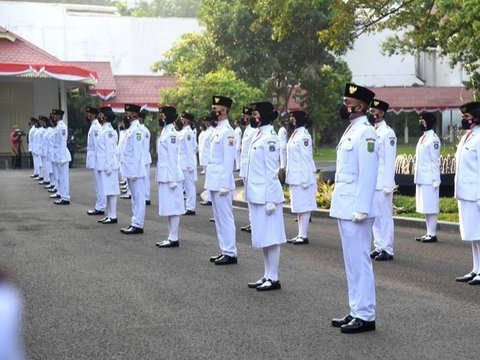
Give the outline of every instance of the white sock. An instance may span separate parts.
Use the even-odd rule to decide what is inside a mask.
[[[116,219],[117,217],[116,211],[117,205],[117,196],[115,195],[108,195],[107,198],[107,211],[108,217],[112,219]]]
[[[264,273],[263,277],[266,279],[268,279],[268,273],[269,269],[268,262],[268,247],[261,249],[263,250],[264,264]]]
[[[176,215],[172,216],[168,216],[169,229],[169,233],[168,238],[172,241],[178,241],[179,226],[180,220],[180,216]]]
[[[304,212],[306,213],[301,213],[297,215],[299,228],[299,236],[303,238],[307,238],[308,236],[308,229],[310,217],[310,212]]]
[[[427,235],[434,236],[436,235],[436,230],[438,218],[438,214],[426,214],[425,217],[426,219]]]
[[[280,245],[276,244],[278,245],[273,245],[266,248],[268,253],[268,275],[267,279],[273,280],[274,281],[278,281],[279,277],[278,274],[279,270],[280,256]]]
[[[473,263],[473,267],[472,272],[475,272],[473,273],[478,274],[480,270],[480,241],[472,241],[472,249]]]

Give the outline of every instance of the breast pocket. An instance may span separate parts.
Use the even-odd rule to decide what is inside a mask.
[[[352,142],[350,141],[346,141],[340,145],[337,151],[338,161],[341,163],[346,164],[350,162],[353,155],[352,156],[354,147]]]

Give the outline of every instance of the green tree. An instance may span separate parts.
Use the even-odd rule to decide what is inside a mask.
[[[250,86],[243,81],[238,79],[233,71],[224,69],[220,69],[201,76],[182,76],[178,78],[179,88],[177,89],[163,90],[160,95],[162,104],[176,104],[179,111],[188,111],[196,115],[197,118],[209,113],[214,95],[220,95],[232,98],[234,101],[230,114],[230,119],[238,119],[241,115],[242,107],[261,98],[262,94],[260,90]]]

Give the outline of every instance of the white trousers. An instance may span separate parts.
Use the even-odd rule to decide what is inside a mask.
[[[106,195],[107,206],[106,211],[107,209],[107,216],[112,219],[116,219],[117,217],[117,211],[116,213],[117,207],[117,195],[108,195],[107,197]],[[97,210],[99,210],[98,207]]]
[[[57,183],[57,192],[60,196],[62,200],[70,201],[69,184],[69,164],[70,163],[67,162],[63,163],[55,163],[55,165],[57,169],[57,176],[58,174]]]
[[[131,202],[132,212],[131,225],[135,227],[143,229],[144,225],[145,213],[146,208],[145,189],[145,178],[141,177],[133,181],[129,178],[127,179],[128,185],[131,191]]]
[[[183,170],[184,178],[185,178],[184,183],[185,192],[186,196],[186,210],[190,210],[195,211],[196,207],[196,189],[194,177],[194,172],[190,172],[187,170]]]
[[[36,154],[32,153],[33,162],[34,172],[35,175],[39,175],[40,173],[40,164],[38,160],[38,156]]]
[[[236,238],[235,240],[236,232],[232,207],[233,191],[229,191],[226,195],[220,197],[219,191],[210,191],[214,218],[218,241],[222,254],[237,257]]]
[[[53,176],[53,181],[54,187],[57,191],[58,189],[58,168],[55,163],[52,162]]]
[[[150,164],[146,164],[145,167],[146,172],[145,185],[145,200],[150,200],[151,193],[150,180]],[[128,189],[127,192],[128,194]]]
[[[173,216],[168,216],[168,226],[169,232],[168,239],[172,241],[178,241],[179,233],[180,216],[176,215],[171,215]]]
[[[311,214],[310,210],[309,212],[297,213],[298,237],[307,238],[308,236],[308,230]]]
[[[235,170],[240,170],[240,163],[241,155],[241,151],[239,148],[237,151],[236,149],[235,156]]]
[[[107,199],[105,195],[103,195],[102,183],[100,173],[98,170],[92,170],[93,174],[95,190],[96,194],[96,199],[95,208],[96,210],[105,211],[105,210],[107,206]]]
[[[277,245],[272,245],[268,247],[263,248],[264,264],[264,278],[275,281],[279,280],[279,275],[280,253],[280,245],[276,244]]]
[[[371,259],[369,255],[370,251],[372,231],[373,219],[367,219],[360,223],[354,223],[354,221],[338,219],[338,226],[342,244],[348,290],[349,303],[351,316],[367,321],[371,321],[375,320],[375,290],[374,277]]]
[[[380,252],[384,249],[388,254],[393,255],[394,230],[393,213],[393,193],[388,194],[384,194],[383,190],[376,190],[374,196],[374,206],[376,209],[377,216],[374,221],[373,228],[374,244],[375,250]]]

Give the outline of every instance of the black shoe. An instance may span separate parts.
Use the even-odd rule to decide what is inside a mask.
[[[52,189],[55,187],[53,186],[55,185],[51,184],[44,187],[46,189]]]
[[[102,221],[100,222],[103,224],[114,224],[118,223],[118,222],[117,218],[110,218],[108,217],[106,218]]]
[[[134,226],[130,226],[130,227],[126,229],[122,229],[124,234],[130,235],[137,234],[143,234],[144,232],[145,231],[141,228],[136,227]]]
[[[251,229],[251,225],[250,224],[245,226],[244,226],[239,229],[242,231],[249,231],[247,230]]]
[[[211,262],[215,262],[218,258],[219,259],[224,255],[222,254],[218,254],[220,255],[213,256],[209,258],[210,263]]]
[[[367,321],[357,318],[355,318],[347,324],[340,327],[341,332],[344,333],[358,333],[375,330],[375,321]]]
[[[214,264],[217,265],[224,265],[237,264],[237,257],[234,257],[226,255],[222,255],[222,256],[214,261]]]
[[[210,201],[204,201],[199,203],[202,205],[205,206],[212,206],[212,202]]]
[[[248,283],[247,284],[248,288],[256,288],[266,282],[267,280],[266,278],[262,277],[262,278],[254,282]]]
[[[420,242],[420,240],[421,242],[423,238],[424,239],[427,235],[426,234],[420,237],[415,237],[415,240]]]
[[[288,238],[286,242],[291,244],[292,243],[299,237],[297,235],[296,237],[289,239]]]
[[[39,176],[35,174],[31,174],[33,175],[30,175],[30,178],[35,178]]]
[[[281,285],[279,280],[275,281],[268,279],[264,282],[264,283],[257,287],[256,288],[257,291],[264,291],[277,290],[281,289]]]
[[[126,228],[121,228],[120,231],[121,233],[125,233],[125,231],[130,231],[130,230],[132,227],[132,225],[130,225]]]
[[[55,193],[56,194],[49,195],[49,198],[53,198],[51,199],[56,198],[61,198],[61,196],[60,195]]]
[[[192,210],[186,210],[186,211],[183,215],[191,216],[192,215],[196,215],[196,212]]]
[[[151,201],[150,200],[146,200],[146,205],[151,205]]]
[[[353,320],[354,318],[350,315],[348,315],[342,318],[336,318],[332,319],[331,324],[334,327],[340,327],[347,324]]]
[[[37,183],[39,184],[37,185],[48,185],[51,183],[46,181],[42,181]]]
[[[120,180],[119,185],[124,186],[128,183],[125,181],[121,181]]]
[[[70,201],[61,199],[60,200],[56,200],[55,199],[54,204],[59,205],[70,205]]]
[[[468,282],[469,285],[480,285],[480,276],[477,275],[476,277]]]
[[[421,241],[422,243],[426,243],[437,242],[438,240],[437,241],[437,237],[436,235],[430,236],[432,235],[426,235]]]
[[[380,252],[376,250],[374,250],[370,252],[370,258],[373,259],[380,254]]]
[[[215,222],[215,217],[214,219],[213,217],[209,219],[209,222]]]
[[[96,221],[99,223],[101,223],[109,218],[108,216],[105,217],[98,220]]]
[[[94,209],[89,209],[91,210],[87,210],[87,214],[90,215],[104,215],[105,213],[105,211]]]
[[[309,244],[309,240],[308,237],[305,237],[305,238],[298,236],[300,237],[298,237],[291,243],[294,245],[304,245]]]
[[[454,280],[457,282],[468,282],[474,279],[477,274],[476,274],[473,272],[470,273],[460,277],[458,277]]]
[[[169,239],[165,239],[165,240],[156,243],[156,246],[162,248],[179,247],[179,241],[174,241]]]
[[[389,255],[386,251],[382,250],[382,252],[374,258],[377,261],[386,261],[393,260],[394,258],[394,256],[390,254]]]
[[[50,188],[52,189],[48,190],[49,193],[55,193],[58,191],[54,188]]]
[[[45,179],[43,177],[39,177],[35,180],[42,181]]]
[[[131,199],[131,195],[125,194],[123,195],[121,195],[120,198],[123,199]]]

